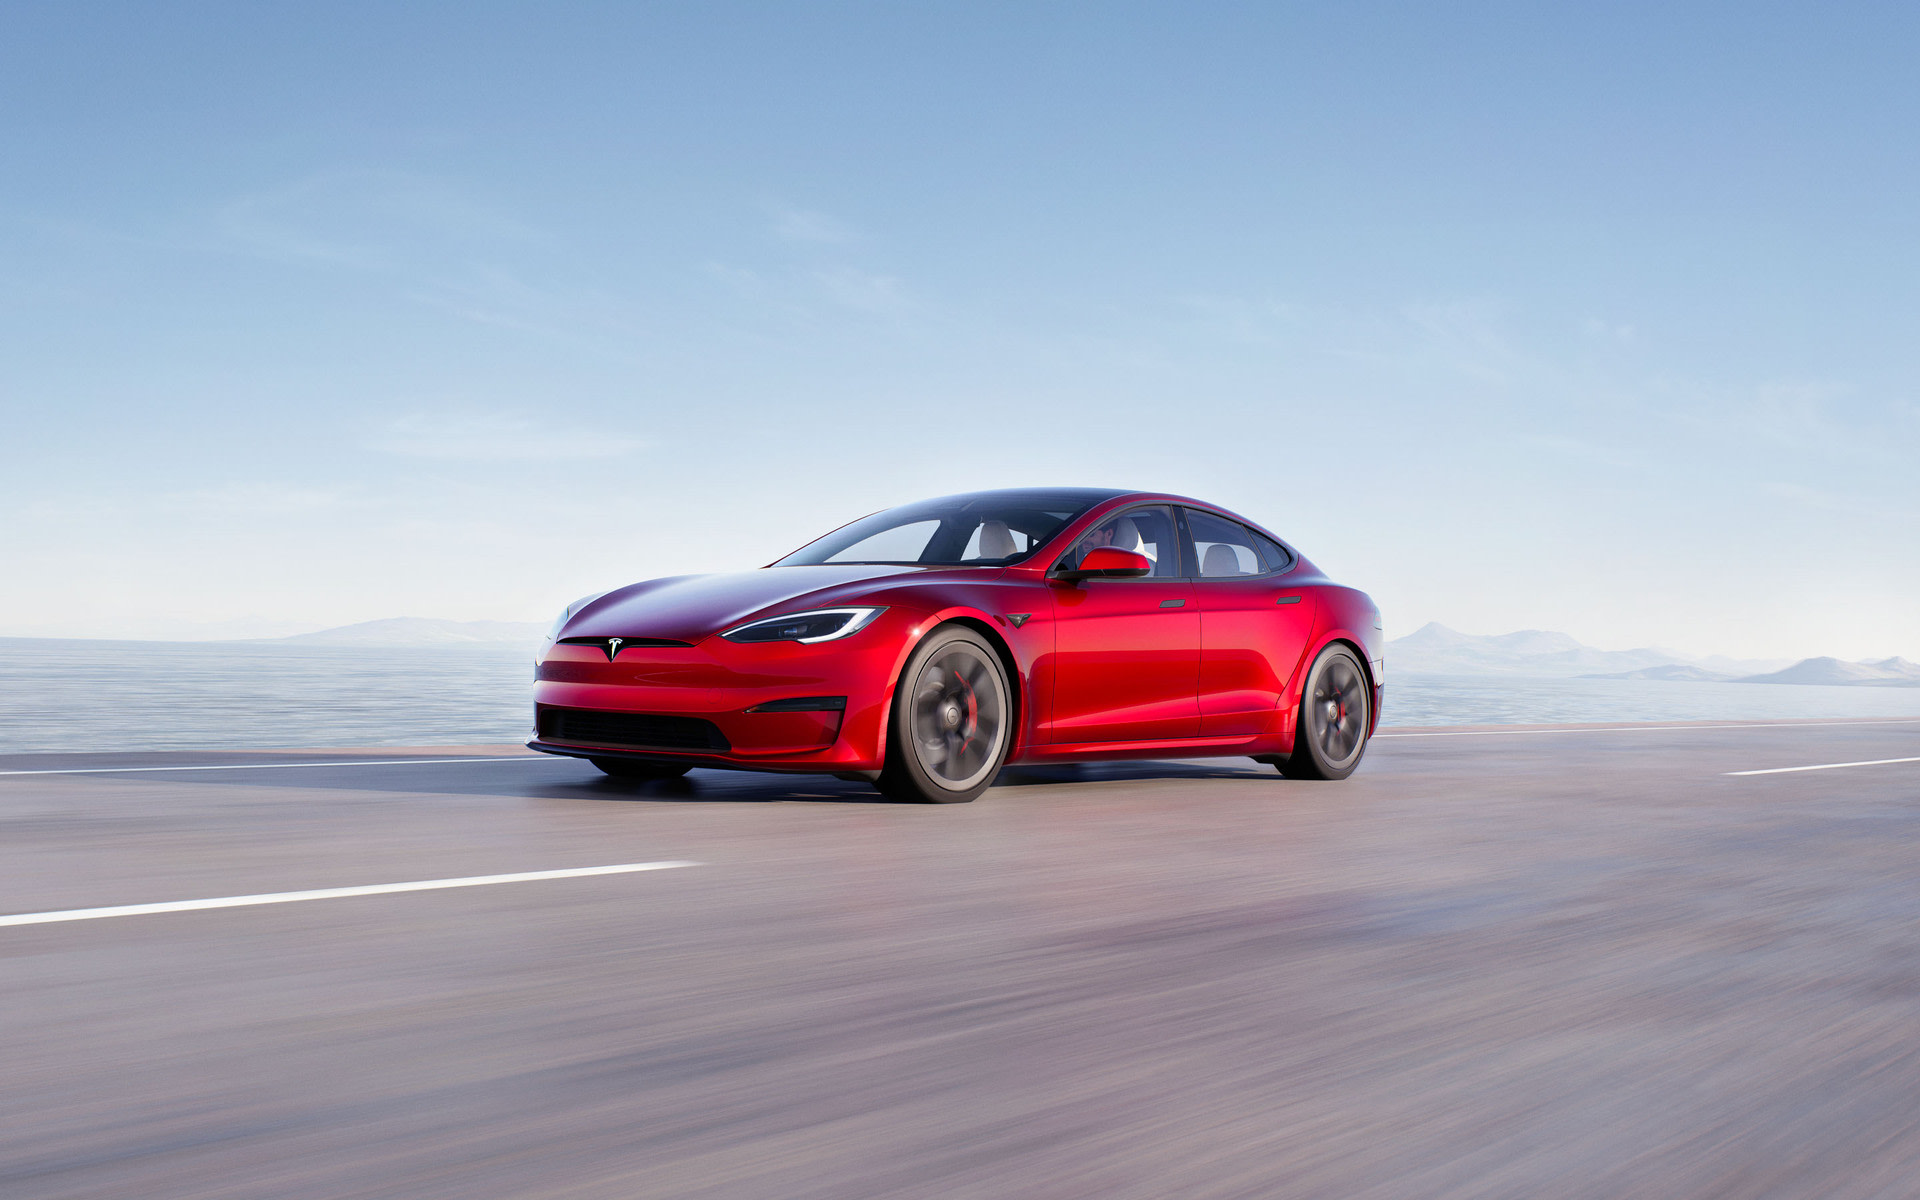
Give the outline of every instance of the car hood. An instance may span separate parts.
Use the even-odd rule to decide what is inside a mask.
[[[661,638],[693,643],[729,628],[765,610],[781,607],[788,611],[814,606],[794,603],[807,598],[817,598],[821,607],[850,602],[844,593],[860,591],[856,585],[924,573],[926,569],[912,566],[846,564],[765,568],[749,572],[671,577],[634,584],[599,596],[573,615],[560,635],[564,637],[597,637]]]

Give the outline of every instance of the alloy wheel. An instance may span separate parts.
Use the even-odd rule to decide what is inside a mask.
[[[1005,733],[1006,703],[998,673],[983,657],[979,648],[964,641],[944,646],[916,673],[909,711],[910,743],[919,765],[936,785],[952,791],[966,791],[977,785],[998,762]]]
[[[1357,757],[1364,741],[1368,716],[1365,681],[1349,658],[1343,655],[1330,658],[1316,678],[1307,709],[1310,726],[1308,733],[1331,769],[1345,768]]]

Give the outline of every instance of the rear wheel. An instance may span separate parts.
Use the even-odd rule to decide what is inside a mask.
[[[1347,778],[1356,769],[1364,753],[1371,721],[1370,692],[1361,662],[1352,650],[1342,644],[1326,648],[1315,660],[1309,672],[1298,716],[1293,754],[1278,764],[1281,773],[1296,779],[1338,780]]]
[[[887,761],[877,786],[894,800],[929,803],[971,802],[990,785],[1009,752],[1011,740],[1011,692],[999,657],[981,636],[963,625],[948,625],[934,631],[916,649],[896,691],[891,718]]]
[[[592,758],[593,765],[610,777],[631,780],[662,780],[684,776],[690,768],[685,765],[649,762],[642,760],[607,758]]]

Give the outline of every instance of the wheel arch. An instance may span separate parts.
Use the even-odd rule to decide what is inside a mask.
[[[1363,641],[1359,636],[1345,629],[1335,628],[1322,631],[1300,662],[1295,685],[1289,692],[1289,702],[1292,712],[1298,713],[1304,695],[1305,685],[1313,664],[1329,647],[1339,645],[1349,649],[1359,661],[1369,690],[1370,721],[1367,735],[1370,739],[1378,728],[1380,720],[1380,681],[1376,676]],[[1299,735],[1298,723],[1296,719],[1293,723],[1293,738]]]
[[[921,624],[918,634],[909,641],[888,692],[887,718],[883,726],[882,769],[872,775],[881,792],[901,799],[903,789],[916,799],[925,800],[931,798],[924,786],[909,782],[915,770],[910,755],[903,755],[904,761],[894,759],[895,752],[904,752],[906,745],[899,699],[907,683],[907,674],[920,650],[943,630],[951,627],[975,634],[996,657],[1007,677],[1007,699],[1011,708],[1008,739],[1000,759],[1002,764],[1013,758],[1023,739],[1021,723],[1027,710],[1024,695],[1024,681],[1011,648],[988,621],[975,612],[963,611],[938,613]],[[991,773],[961,800],[969,800],[994,782]],[[934,802],[949,802],[955,797],[944,797]]]
[[[962,612],[942,617],[923,634],[921,640],[947,625],[962,625],[980,634],[997,656],[1008,678],[1010,698],[1014,707],[1013,719],[1010,724],[1016,738],[1008,753],[1009,759],[1020,749],[1024,741],[1024,721],[1027,713],[1026,682],[1011,647],[987,619],[971,612]]]

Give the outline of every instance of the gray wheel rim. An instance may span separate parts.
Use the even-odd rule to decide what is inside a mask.
[[[1005,702],[998,676],[979,650],[963,643],[941,648],[918,670],[910,699],[909,728],[917,761],[935,784],[947,790],[964,791],[980,783],[995,764],[1005,732]]]
[[[1368,717],[1365,681],[1354,662],[1344,654],[1329,656],[1314,677],[1307,707],[1308,733],[1326,766],[1334,770],[1344,769],[1356,761],[1364,745]]]

